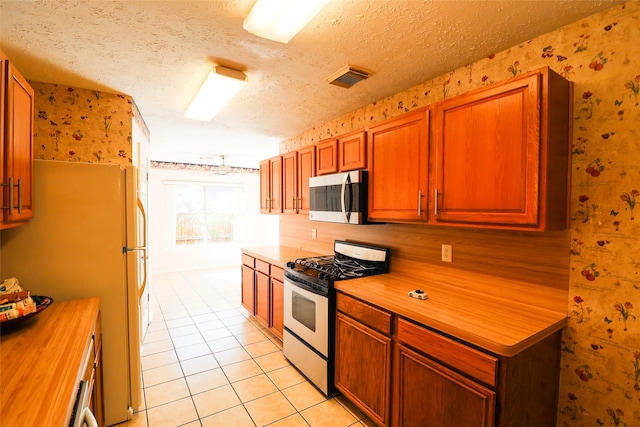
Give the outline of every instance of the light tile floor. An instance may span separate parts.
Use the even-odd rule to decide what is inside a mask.
[[[328,399],[291,365],[282,353],[282,342],[254,318],[241,305],[240,282],[241,272],[239,267],[157,274],[151,277],[153,319],[146,334],[142,358],[142,372],[144,388],[144,405],[129,422],[119,424],[118,427],[209,427],[218,426],[231,427],[260,426],[283,427],[323,427],[374,426],[373,422],[367,418],[342,395]]]

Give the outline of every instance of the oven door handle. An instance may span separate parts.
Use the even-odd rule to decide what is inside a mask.
[[[295,279],[290,277],[285,273],[285,279],[289,282],[294,286],[309,292],[323,297],[327,297],[327,294],[319,290],[315,289],[311,286],[303,282],[301,282]]]
[[[346,198],[345,198],[347,186],[349,186],[349,190],[351,191],[351,180],[350,173],[345,173],[343,179],[341,191],[341,203],[342,213],[344,217],[345,223],[350,223],[351,212],[347,211],[346,204]]]

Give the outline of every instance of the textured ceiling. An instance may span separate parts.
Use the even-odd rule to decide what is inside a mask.
[[[243,31],[242,24],[255,0],[165,1],[114,1],[94,0],[16,1],[0,0],[0,46],[28,79],[127,94],[133,97],[151,131],[152,159],[219,164],[218,155],[228,155],[227,165],[257,167],[258,160],[277,154],[279,142],[343,114],[462,66],[615,5],[622,1],[569,0],[333,0],[287,45],[259,38]],[[210,122],[197,122],[183,118],[184,111],[214,63],[245,69],[250,83]],[[349,89],[329,85],[325,79],[347,64],[372,70],[373,76]]]

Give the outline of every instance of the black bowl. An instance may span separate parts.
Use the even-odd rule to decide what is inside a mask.
[[[40,296],[32,295],[31,297],[36,304],[36,311],[20,317],[0,322],[0,328],[3,329],[11,328],[33,317],[41,312],[49,306],[54,300],[50,297],[44,296]]]

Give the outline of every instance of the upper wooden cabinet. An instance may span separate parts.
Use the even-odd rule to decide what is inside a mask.
[[[24,224],[33,216],[33,138],[34,104],[34,91],[25,79],[0,50],[0,105],[0,175],[2,179],[2,214],[0,218],[0,225],[2,229]]]
[[[316,145],[317,153],[317,160],[316,175],[321,175],[333,173],[337,173],[339,169],[338,160],[338,139],[331,139],[329,140],[321,141]]]
[[[365,169],[367,165],[366,156],[366,131],[359,131],[343,136],[338,139],[338,157],[339,171],[342,172],[361,169]]]
[[[298,180],[297,176],[298,162],[298,151],[293,151],[284,154],[282,157],[282,177],[283,185],[282,189],[283,209],[284,213],[297,213],[298,193]]]
[[[434,147],[430,181],[430,198],[435,208],[430,222],[441,225],[531,230],[541,231],[566,228],[568,197],[568,174],[570,131],[570,83],[549,69],[544,68],[487,88],[483,88],[440,102],[433,107],[432,139]]]
[[[282,156],[277,156],[260,162],[260,212],[277,214],[282,213]]]
[[[427,222],[427,202],[429,155],[429,110],[422,109],[401,116],[371,128],[368,132],[368,163],[369,167],[368,218],[373,221],[413,222]]]
[[[305,148],[298,150],[298,171],[297,175],[298,179],[298,205],[297,207],[298,213],[308,213],[310,208],[310,201],[309,178],[315,176],[316,164],[316,146],[310,146]]]
[[[561,230],[567,227],[570,176],[571,83],[546,67],[486,88],[481,88],[383,122],[370,129],[319,142],[315,147],[316,175],[366,168],[368,172],[368,220],[403,223],[425,223],[450,226],[531,231]],[[308,173],[301,178],[299,170],[313,171],[313,153],[304,153],[309,157],[302,166],[302,151],[284,154],[284,212],[308,212]],[[271,205],[262,212],[282,212],[281,208]],[[262,205],[277,198],[262,196]]]
[[[283,167],[282,171],[283,189],[282,194],[284,213],[308,213],[310,205],[309,198],[309,178],[315,175],[316,160],[315,157],[316,146],[310,146],[305,148],[287,153],[283,155]]]
[[[331,139],[322,141],[317,144],[317,163],[316,174],[321,175],[367,168],[366,147],[366,131],[359,131],[347,134],[337,139]]]

